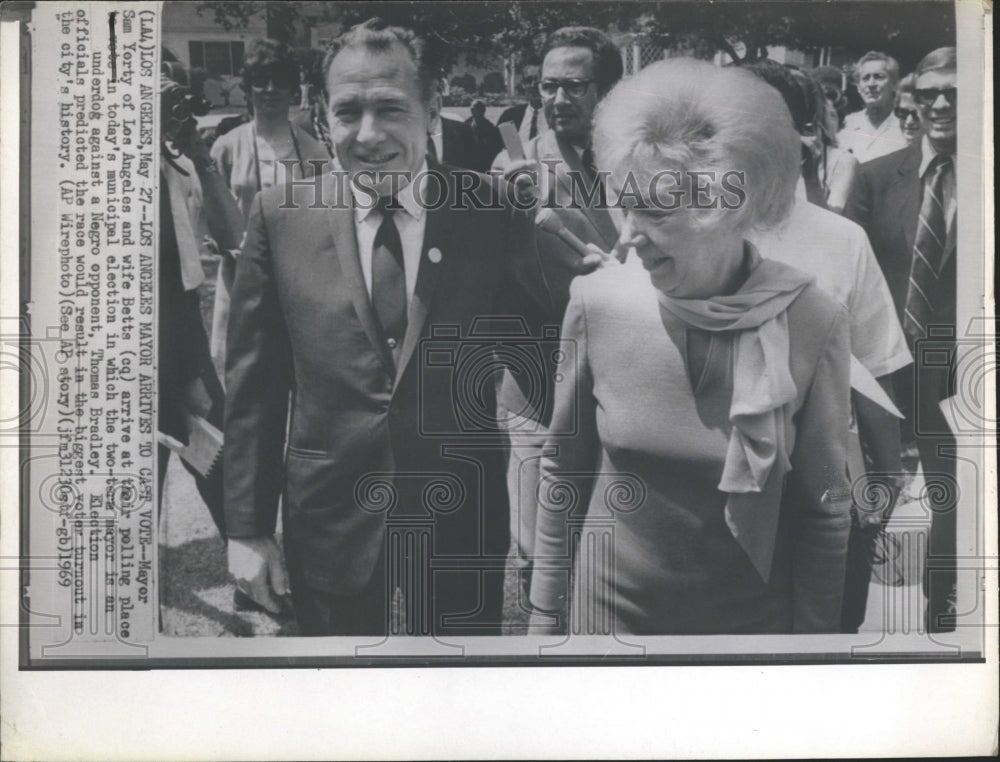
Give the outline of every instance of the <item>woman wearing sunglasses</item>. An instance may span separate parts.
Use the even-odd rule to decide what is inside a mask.
[[[918,107],[915,97],[915,76],[911,74],[900,80],[895,96],[894,113],[899,122],[901,131],[909,146],[920,138],[923,133],[919,118]]]
[[[268,187],[312,176],[330,157],[325,145],[289,121],[289,111],[293,101],[297,101],[300,90],[299,68],[288,46],[278,40],[262,39],[252,42],[243,62],[241,87],[246,95],[252,119],[222,136],[212,146],[212,157],[236,199],[245,222],[253,199],[257,192]],[[213,317],[212,355],[220,370],[224,365],[226,332],[229,310],[229,293],[235,272],[235,259],[227,255],[220,266]]]

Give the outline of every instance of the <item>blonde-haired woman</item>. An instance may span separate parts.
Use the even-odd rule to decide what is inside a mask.
[[[575,280],[563,328],[564,340],[576,346],[561,366],[549,444],[554,455],[543,460],[536,542],[536,571],[531,585],[532,632],[559,631],[570,587],[574,630],[589,633],[610,631],[652,634],[830,632],[838,631],[849,522],[850,495],[845,475],[849,388],[849,343],[845,309],[821,293],[808,275],[781,263],[763,260],[745,238],[749,230],[774,225],[788,213],[799,172],[800,141],[781,96],[750,73],[686,59],[654,64],[613,89],[595,116],[594,144],[600,169],[610,172],[610,197],[619,197],[626,216],[620,244],[634,249],[636,261]],[[574,584],[566,572],[575,561]]]

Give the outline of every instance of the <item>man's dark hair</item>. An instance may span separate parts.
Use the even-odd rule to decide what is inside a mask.
[[[542,60],[553,49],[565,47],[577,47],[588,48],[593,52],[595,64],[595,76],[599,91],[603,96],[621,79],[624,70],[620,52],[608,36],[596,28],[578,26],[562,27],[549,35],[542,50]]]
[[[250,92],[252,80],[261,74],[267,76],[277,84],[285,85],[294,91],[299,85],[299,67],[290,48],[284,43],[274,39],[264,38],[252,41],[243,60],[241,74],[241,87],[246,93]]]
[[[779,92],[790,112],[797,132],[802,133],[806,125],[817,122],[820,108],[823,104],[823,96],[817,85],[803,73],[769,59],[763,59],[737,66],[758,76]]]
[[[343,50],[350,47],[361,46],[373,53],[385,53],[390,51],[393,45],[400,45],[408,52],[416,67],[422,97],[425,103],[430,103],[438,91],[438,69],[428,52],[428,47],[425,41],[410,29],[398,26],[390,26],[383,19],[375,17],[354,26],[333,40],[327,49],[323,64],[324,91],[328,89],[328,72],[335,57]]]

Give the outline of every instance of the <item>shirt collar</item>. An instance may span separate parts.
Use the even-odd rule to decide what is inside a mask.
[[[926,135],[921,138],[921,161],[919,169],[919,177],[923,178],[930,164],[937,155]],[[949,155],[954,162],[954,152]]]
[[[425,213],[425,209],[419,197],[427,176],[428,168],[426,158],[414,177],[415,182],[411,182],[402,188],[397,195],[396,200],[405,212],[418,221],[422,219]],[[360,224],[376,209],[368,193],[357,188],[354,184],[350,182],[350,187],[354,202],[355,221]]]

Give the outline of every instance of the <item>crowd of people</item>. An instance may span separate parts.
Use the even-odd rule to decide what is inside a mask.
[[[843,73],[829,66],[809,71],[765,60],[721,67],[686,57],[660,60],[624,81],[621,54],[604,32],[583,26],[558,29],[543,45],[540,74],[494,125],[478,100],[465,123],[442,116],[439,79],[417,34],[373,19],[344,32],[327,51],[311,106],[290,120],[301,77],[286,45],[267,39],[250,45],[242,67],[250,114],[206,144],[184,107],[184,84],[164,75],[161,195],[161,369],[161,442],[186,461],[226,543],[240,605],[294,614],[303,635],[384,635],[399,595],[426,636],[492,634],[501,631],[505,570],[513,567],[531,633],[854,633],[864,621],[874,548],[902,488],[901,431],[918,442],[925,479],[954,477],[954,462],[941,455],[950,440],[937,403],[950,393],[948,368],[914,366],[918,341],[947,350],[951,339],[927,328],[955,324],[956,49],[932,50],[904,80],[894,59],[876,51],[862,56],[855,67],[863,111],[847,114]],[[955,506],[933,513],[924,583],[929,630],[951,630],[955,611]],[[196,314],[203,232],[221,263],[211,330]],[[198,458],[205,430],[216,434],[217,458]],[[289,188],[327,196],[289,204]],[[280,503],[285,553],[273,538]],[[441,204],[425,204],[433,177]]]

